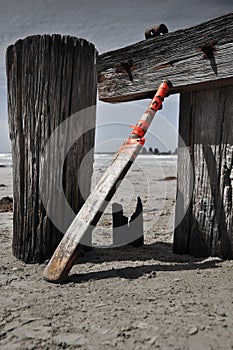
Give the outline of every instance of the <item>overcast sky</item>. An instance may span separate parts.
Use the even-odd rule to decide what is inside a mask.
[[[178,0],[145,0],[59,0],[0,0],[0,124],[0,153],[10,151],[10,145],[8,139],[6,92],[5,65],[5,51],[7,46],[13,43],[18,39],[33,34],[56,33],[73,35],[87,39],[95,45],[99,53],[125,46],[144,39],[144,32],[146,28],[160,23],[165,23],[171,31],[188,27],[233,11],[233,0],[194,0],[190,1]],[[152,126],[152,135],[157,134],[161,141],[149,136],[147,146],[157,147],[159,142],[165,144],[165,148],[174,149],[176,142],[175,131],[177,127],[178,101],[178,96],[171,96],[167,102],[165,107],[155,121],[156,127]],[[145,100],[136,103],[124,105],[111,105],[99,104],[98,124],[114,123],[133,124],[143,111],[147,103]],[[106,148],[108,136],[112,133],[111,128],[105,126],[98,129],[97,134],[97,142],[103,143]],[[129,132],[128,128],[114,125],[114,130],[119,129],[119,135],[124,137]],[[173,137],[167,130],[173,130]]]

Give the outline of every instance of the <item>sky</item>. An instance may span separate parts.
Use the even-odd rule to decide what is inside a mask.
[[[233,0],[194,0],[190,1],[178,0],[149,0],[143,1],[137,0],[58,0],[0,0],[0,153],[11,151],[8,134],[7,113],[7,93],[5,71],[5,54],[7,46],[13,43],[18,39],[35,34],[47,34],[58,33],[64,35],[72,35],[86,39],[94,44],[100,54],[104,52],[126,46],[144,39],[144,32],[146,28],[162,23],[166,24],[170,32],[176,30],[192,26],[233,11]],[[137,121],[150,101],[144,101],[120,104],[114,104],[98,103],[96,144],[99,151],[112,150],[120,144],[123,138],[128,136],[130,131],[128,127]],[[151,132],[148,136],[146,147],[162,148],[161,150],[175,149],[177,142],[177,133],[179,102],[179,95],[172,95],[167,100],[163,109],[158,115],[151,128]]]

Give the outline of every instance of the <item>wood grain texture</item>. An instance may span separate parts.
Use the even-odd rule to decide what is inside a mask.
[[[151,97],[161,80],[166,78],[172,81],[173,87],[171,93],[175,93],[185,91],[195,91],[200,89],[220,86],[233,85],[233,63],[232,59],[233,51],[233,13],[229,14],[193,27],[176,31],[154,38],[142,41],[130,46],[126,47],[100,55],[98,61],[98,89],[99,99],[108,102],[117,102],[133,100]],[[206,55],[206,44],[213,45],[213,51]],[[200,48],[204,46],[203,51]]]
[[[180,217],[184,217],[180,224],[175,228],[174,245],[174,253],[190,254],[197,257],[216,256],[223,258],[233,258],[233,227],[232,223],[233,213],[233,136],[232,132],[233,126],[233,91],[232,86],[190,93],[181,93],[180,133],[187,145],[192,165],[187,166],[187,157],[184,157],[182,151],[178,157],[178,198],[184,198],[184,202],[191,202],[185,214],[185,203],[181,204],[183,200],[177,201],[176,212],[176,220],[180,223]],[[194,171],[192,183],[192,170]]]
[[[12,144],[14,193],[13,254],[18,258],[26,262],[41,262],[50,257],[61,239],[63,235],[50,220],[41,199],[40,182],[44,180],[43,191],[50,202],[52,193],[58,194],[64,190],[66,198],[75,214],[79,211],[90,191],[91,178],[93,167],[93,153],[95,125],[95,110],[97,86],[96,51],[93,45],[84,40],[73,37],[56,35],[37,35],[20,40],[8,47],[6,55],[8,90],[8,103],[10,134]],[[53,149],[46,155],[44,151],[48,141],[54,130],[72,115],[89,106],[94,106],[89,114],[89,132],[83,133],[85,127],[78,118],[76,128],[68,128],[63,135],[58,135]],[[64,165],[62,161],[62,150],[71,137],[75,138],[77,131],[81,136],[73,145],[66,157]],[[78,170],[83,159],[88,154],[90,159],[85,168],[85,177],[82,183],[82,194],[79,187],[80,182]],[[62,211],[62,203],[56,203],[53,209],[56,216],[63,220],[65,215]],[[44,162],[46,166],[46,174],[41,174],[41,169]]]

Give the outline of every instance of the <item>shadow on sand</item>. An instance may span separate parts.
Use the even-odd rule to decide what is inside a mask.
[[[157,243],[136,248],[130,246],[126,246],[118,248],[95,248],[88,252],[86,252],[84,256],[77,259],[76,264],[82,264],[87,263],[98,264],[116,261],[120,262],[121,261],[134,262],[132,261],[148,262],[144,265],[140,266],[117,268],[110,268],[106,270],[90,272],[78,274],[74,274],[70,276],[68,282],[79,283],[87,282],[91,280],[102,280],[112,278],[122,278],[131,280],[140,278],[144,275],[152,274],[161,271],[167,272],[172,271],[195,270],[218,268],[221,261],[219,258],[208,260],[201,258],[196,258],[186,255],[183,256],[172,253],[172,243],[157,242]],[[149,260],[153,260],[153,264],[148,264]],[[154,263],[155,260],[159,263]]]

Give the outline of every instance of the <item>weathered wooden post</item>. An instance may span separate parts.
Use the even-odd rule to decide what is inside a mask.
[[[233,258],[233,133],[233,63],[232,59],[233,47],[233,12],[226,15],[186,29],[177,31],[136,43],[128,47],[102,54],[99,58],[98,80],[99,84],[99,99],[108,102],[117,102],[135,100],[151,96],[161,80],[165,78],[170,79],[174,85],[171,93],[181,92],[179,130],[182,140],[179,144],[178,169],[178,182],[176,212],[176,226],[174,234],[174,253],[189,254],[200,257],[213,255],[225,258]]]
[[[59,203],[59,196],[64,190],[65,196],[74,213],[78,212],[89,194],[93,163],[93,155],[95,124],[95,110],[97,85],[96,78],[96,63],[97,53],[93,45],[84,40],[73,37],[56,35],[38,35],[25,38],[8,47],[6,56],[8,89],[8,102],[10,135],[12,143],[14,194],[13,253],[18,258],[26,262],[41,262],[52,255],[62,236],[61,227],[65,230],[72,219],[72,215],[66,215],[63,203]],[[53,220],[57,221],[60,225],[51,222],[47,209],[52,202]],[[88,160],[82,168],[82,180],[79,169],[85,156]],[[48,142],[55,133],[54,143]],[[71,149],[70,140],[74,140]],[[82,114],[84,109],[85,119]]]
[[[180,221],[175,229],[174,240],[174,252],[184,254],[190,254],[197,257],[216,256],[224,258],[233,258],[233,193],[232,188],[233,180],[233,86],[231,86],[181,94],[180,105],[180,134],[189,150],[190,158],[193,166],[194,176],[193,184],[189,184],[194,188],[188,189],[192,168],[182,166],[184,161],[181,146],[178,162],[178,189],[176,213],[176,220]],[[185,212],[185,207],[180,205],[179,200],[185,196],[189,203],[189,209]]]

